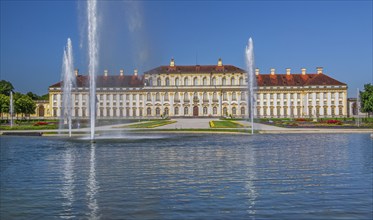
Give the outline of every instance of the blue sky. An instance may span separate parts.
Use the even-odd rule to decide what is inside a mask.
[[[110,74],[119,74],[119,69],[124,68],[126,74],[132,74],[134,68],[138,68],[142,72],[160,65],[167,65],[172,56],[175,60],[176,65],[215,64],[220,56],[225,64],[230,64],[245,68],[244,50],[249,37],[253,37],[256,65],[262,73],[268,73],[270,68],[276,68],[276,73],[284,73],[286,68],[291,68],[292,73],[299,73],[302,67],[307,68],[307,72],[314,72],[317,66],[324,66],[324,72],[334,78],[349,85],[349,97],[356,96],[356,88],[363,88],[364,83],[373,83],[372,56],[373,41],[372,30],[372,1],[139,1],[135,2],[125,1],[103,1],[99,3],[100,74],[107,68]],[[7,1],[1,0],[1,78],[12,82],[16,91],[25,92],[31,91],[40,95],[47,93],[48,86],[60,80],[63,50],[69,36],[73,43],[75,67],[85,74],[87,70],[87,58],[85,1]]]

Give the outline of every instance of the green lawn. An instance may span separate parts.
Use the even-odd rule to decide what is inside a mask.
[[[163,120],[157,120],[155,121],[150,121],[142,123],[130,125],[124,126],[122,127],[126,128],[153,128],[166,125],[169,124],[175,123],[177,121]]]
[[[46,125],[41,125],[37,126],[31,125],[15,125],[12,127],[11,127],[8,125],[2,125],[0,126],[0,130],[43,130],[54,129],[58,129],[58,125],[56,124],[50,124]]]
[[[229,121],[225,120],[223,121],[210,121],[210,128],[243,128],[246,127],[242,124],[238,122],[233,121]]]

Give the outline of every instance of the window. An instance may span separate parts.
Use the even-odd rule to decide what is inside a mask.
[[[149,93],[147,93],[147,101],[151,101],[151,94]]]
[[[133,94],[133,100],[134,102],[137,98],[137,94]]]
[[[223,100],[226,101],[227,101],[227,93],[225,92],[223,92]]]
[[[184,85],[187,86],[188,86],[188,78],[186,76],[184,79]]]
[[[188,107],[185,107],[184,110],[184,115],[188,115]]]
[[[174,101],[179,101],[180,100],[179,95],[180,94],[176,92],[174,95]]]
[[[239,85],[243,85],[243,78],[241,76],[239,79]]]
[[[139,110],[139,116],[143,116],[143,109],[141,107]]]
[[[167,101],[169,101],[169,96],[167,91],[164,96],[164,100]]]
[[[179,80],[178,76],[175,80],[175,85],[178,86],[179,86]]]
[[[243,107],[241,107],[241,115],[245,115],[245,108]]]
[[[169,78],[167,76],[166,81],[166,86],[169,86],[170,84]]]
[[[216,85],[216,78],[214,76],[212,79],[212,85],[216,86],[214,85]]]
[[[161,86],[161,79],[159,77],[157,80],[157,86]]]
[[[343,115],[343,108],[341,107],[339,107],[339,115]]]
[[[165,116],[169,115],[169,110],[167,106],[164,110],[164,114]]]
[[[232,110],[232,114],[235,115],[236,115],[236,107],[233,107]]]
[[[208,101],[207,92],[204,92],[203,95],[203,100],[204,102]]]
[[[158,106],[156,109],[156,116],[159,116],[160,114],[160,108]]]
[[[149,85],[152,86],[153,85],[153,81],[151,77],[149,80]]]
[[[198,93],[196,92],[194,92],[193,97],[193,101],[198,101]]]
[[[245,93],[243,92],[241,92],[241,101],[245,101]]]
[[[281,108],[279,107],[277,107],[277,116],[280,116],[281,114]]]
[[[126,116],[129,117],[130,113],[130,109],[128,107],[126,110]]]
[[[184,101],[189,101],[188,94],[186,91],[184,94]]]
[[[174,109],[174,114],[177,115],[179,114],[179,109],[180,108],[176,107]]]
[[[233,76],[231,79],[231,85],[235,85],[235,78]]]
[[[227,116],[228,115],[227,108],[225,106],[223,109],[223,115]]]
[[[151,114],[151,108],[149,106],[147,109],[147,115],[150,116]]]
[[[141,93],[139,96],[139,100],[143,101],[141,100],[143,100],[143,95]]]
[[[213,94],[213,100],[217,101],[215,100],[217,100],[217,93],[215,91]]]
[[[133,115],[131,115],[135,117],[136,115],[136,108],[133,108]]]
[[[232,98],[233,100],[237,100],[236,93],[237,92],[233,92],[232,94]]]
[[[105,109],[108,110],[106,112],[106,116],[110,116],[110,108]]]
[[[216,115],[217,113],[217,107],[213,107],[213,114]]]
[[[324,111],[323,115],[325,116],[329,115],[327,113],[327,106],[325,106],[323,107]]]
[[[193,85],[196,86],[198,85],[198,78],[196,76],[193,80]]]
[[[203,110],[203,114],[206,115],[207,115],[207,107],[204,107]]]
[[[156,101],[160,101],[160,95],[157,91],[156,96]]]
[[[207,78],[205,76],[203,79],[203,85],[206,86],[207,84]]]
[[[222,85],[226,85],[226,78],[224,76],[222,80]]]

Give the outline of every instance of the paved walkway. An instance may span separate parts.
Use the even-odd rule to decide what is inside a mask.
[[[209,118],[178,118],[176,119],[172,119],[176,121],[176,123],[166,125],[158,127],[155,128],[158,129],[160,128],[163,129],[205,129],[210,128],[209,123],[209,121],[213,120],[217,120],[219,119]]]

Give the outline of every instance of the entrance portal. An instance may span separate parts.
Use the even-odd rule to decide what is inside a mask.
[[[198,112],[199,112],[198,106],[194,106],[193,109],[193,116],[198,116]]]

